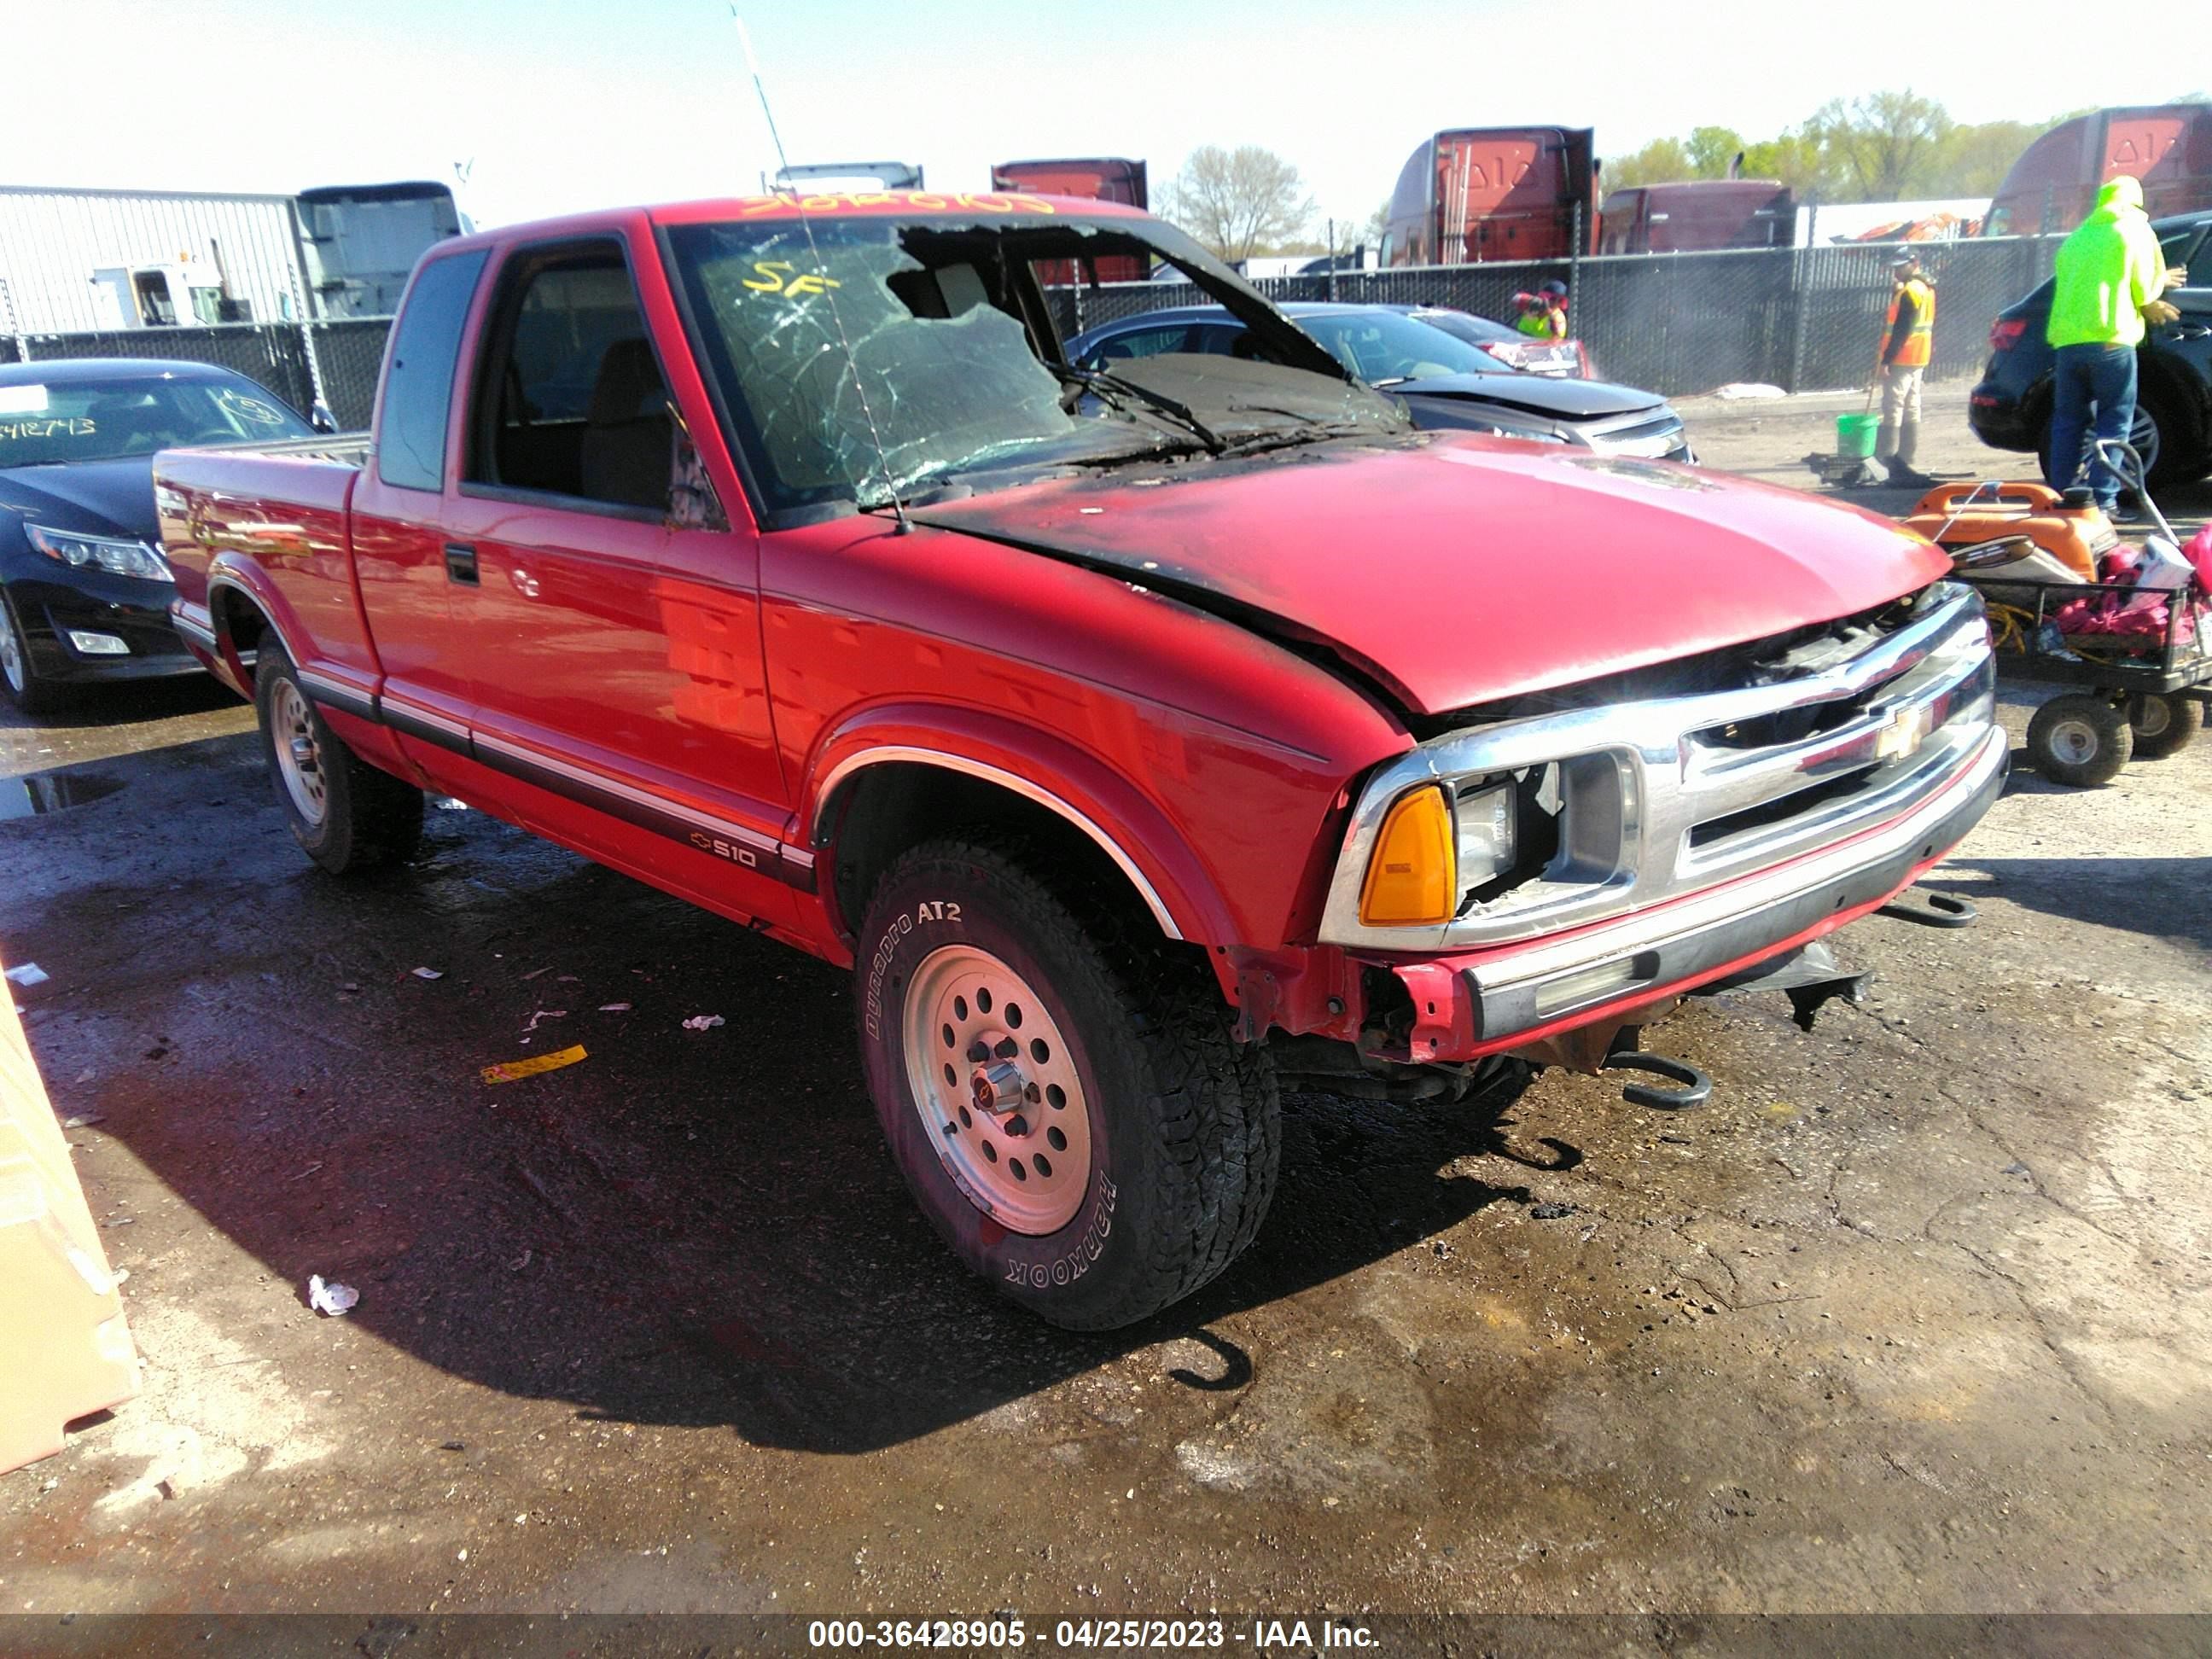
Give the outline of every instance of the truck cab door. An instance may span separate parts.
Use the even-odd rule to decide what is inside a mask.
[[[623,237],[599,236],[508,250],[497,274],[471,356],[459,482],[445,508],[448,541],[466,550],[471,578],[448,588],[455,637],[470,667],[474,757],[508,816],[597,858],[727,914],[780,925],[793,915],[793,890],[812,886],[812,858],[785,840],[790,810],[770,724],[760,622],[757,538],[749,523],[732,526],[693,454],[680,513],[672,492],[693,420],[712,431],[703,395],[690,415],[679,415],[668,362],[690,359],[653,263],[662,314],[656,324],[641,297],[639,253]]]

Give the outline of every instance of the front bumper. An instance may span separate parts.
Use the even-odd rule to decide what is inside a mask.
[[[2008,769],[2008,738],[2002,728],[1992,728],[1948,785],[1905,816],[1854,839],[1739,882],[1562,937],[1396,969],[1413,992],[1416,1016],[1410,1056],[1418,1060],[1462,1060],[1593,1021],[1610,1009],[1629,1009],[1669,997],[1826,933],[1886,902],[1963,839],[2000,794]]]
[[[11,580],[6,586],[6,599],[22,630],[33,672],[41,678],[65,684],[138,679],[197,672],[200,668],[171,625],[167,608],[174,589],[167,583],[109,576],[58,582],[35,577]],[[93,654],[77,649],[70,641],[71,632],[104,635],[121,641],[127,649],[120,654]]]

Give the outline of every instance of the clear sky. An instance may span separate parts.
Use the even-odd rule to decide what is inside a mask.
[[[1942,100],[1957,119],[2039,118],[2069,107],[2163,100],[2203,82],[2183,6],[2148,24],[2100,22],[2083,0],[1930,0],[1903,9],[1772,0],[1334,3],[1330,0],[990,1],[894,5],[877,0],[739,0],[793,161],[892,158],[922,162],[933,188],[981,188],[994,159],[1124,155],[1150,161],[1156,191],[1195,145],[1258,143],[1298,165],[1325,212],[1364,222],[1423,137],[1443,127],[1533,123],[1595,126],[1600,153],[1618,154],[1705,122],[1765,137],[1828,100],[1904,84]],[[0,0],[8,141],[0,184],[276,191],[402,177],[452,178],[453,162],[474,159],[463,206],[485,224],[617,203],[748,192],[775,164],[723,0]],[[2059,50],[2087,29],[2098,51]]]

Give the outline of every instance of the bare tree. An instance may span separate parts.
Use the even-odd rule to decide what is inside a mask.
[[[1944,143],[1955,125],[1942,104],[1906,89],[1874,93],[1850,101],[1833,100],[1817,112],[1807,126],[1844,165],[1843,169],[1862,199],[1876,202],[1899,199],[1929,181]]]
[[[1224,259],[1234,262],[1303,237],[1315,213],[1315,204],[1294,165],[1262,146],[1243,145],[1231,151],[1210,144],[1194,150],[1170,185],[1164,205],[1164,215]]]

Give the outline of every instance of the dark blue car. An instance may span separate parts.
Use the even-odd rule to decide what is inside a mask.
[[[2130,441],[2145,460],[2153,488],[2188,483],[2212,470],[2212,213],[2195,213],[2154,222],[2166,264],[2187,270],[2186,285],[2165,295],[2181,313],[2175,322],[2150,328],[2137,351],[2138,403]],[[2045,338],[2054,285],[2048,281],[1999,314],[1990,333],[1991,353],[1982,379],[1969,396],[1969,424],[1981,441],[1995,448],[2034,452],[2051,478],[2048,442],[2052,403],[2053,350]]]
[[[0,365],[0,692],[27,714],[56,707],[76,684],[198,672],[169,625],[173,578],[161,554],[150,469],[157,450],[184,446],[313,438],[315,428],[262,386],[228,369],[179,361],[104,359]]]

